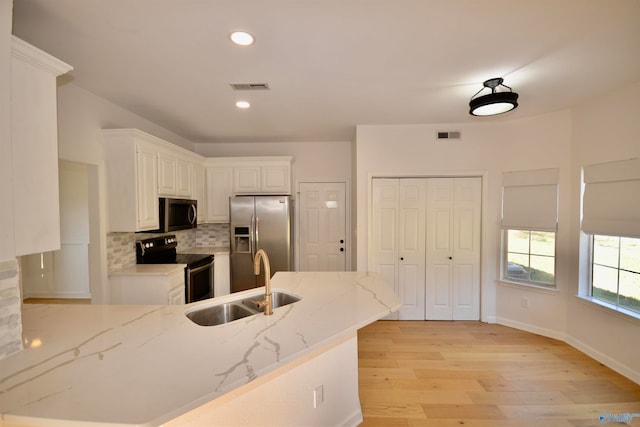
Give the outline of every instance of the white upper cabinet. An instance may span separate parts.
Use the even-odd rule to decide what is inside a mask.
[[[194,198],[193,185],[193,162],[180,158],[171,153],[165,152],[159,152],[157,160],[158,162],[158,192],[160,196],[173,197],[190,198]]]
[[[152,230],[159,228],[158,189],[158,172],[157,151],[149,135],[134,129],[112,130],[103,130],[106,157],[108,189],[109,230],[113,232],[132,232]]]
[[[212,158],[206,160],[207,222],[216,223],[229,223],[229,198],[235,195],[250,194],[291,194],[291,173],[292,157],[279,157],[250,157]]]
[[[103,131],[107,164],[109,204],[109,230],[113,232],[132,232],[153,230],[159,228],[159,197],[169,197],[189,199],[197,198],[194,170],[196,164],[202,165],[203,158],[197,154],[189,152],[168,142],[136,129],[112,129]]]
[[[11,74],[11,137],[14,193],[13,197],[15,242],[15,252],[17,256],[60,249],[60,229],[57,132],[57,94],[56,77],[70,71],[72,67],[23,41],[13,36],[12,41]]]
[[[207,166],[206,171],[207,205],[206,212],[207,222],[216,222],[229,223],[229,199],[233,194],[233,167],[223,165]]]
[[[291,169],[292,157],[258,157],[242,159],[235,158],[232,164],[234,168],[233,193],[237,194],[291,194]]]

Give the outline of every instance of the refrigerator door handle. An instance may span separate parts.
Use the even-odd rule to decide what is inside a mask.
[[[256,253],[259,248],[259,218],[256,214],[255,221],[255,247]]]
[[[255,230],[254,225],[255,217],[253,214],[251,217],[249,228],[249,252],[251,257],[251,261],[253,265],[255,255],[254,228]]]

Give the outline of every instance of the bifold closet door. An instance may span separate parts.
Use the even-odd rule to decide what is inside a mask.
[[[404,320],[423,320],[425,316],[425,226],[426,180],[407,178],[375,178],[372,183],[373,207],[372,211],[371,256],[373,269],[381,274],[394,288],[402,302],[402,307],[395,317]]]
[[[427,182],[426,281],[426,320],[479,320],[480,291],[481,178],[428,178]]]

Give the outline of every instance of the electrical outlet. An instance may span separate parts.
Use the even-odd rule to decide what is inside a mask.
[[[324,401],[324,394],[323,385],[320,385],[314,389],[313,395],[314,399],[313,406],[314,404],[314,409],[319,407]]]
[[[522,297],[521,300],[521,306],[524,308],[528,308],[529,306],[529,302],[528,298],[524,297]]]

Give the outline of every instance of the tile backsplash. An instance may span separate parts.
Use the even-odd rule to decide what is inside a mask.
[[[200,224],[197,229],[176,231],[168,234],[175,234],[178,242],[178,252],[185,252],[193,250],[197,247],[222,247],[229,248],[229,224]],[[162,235],[166,233],[128,233],[114,232],[107,234],[107,250],[108,270],[109,272],[136,264],[135,241]]]

